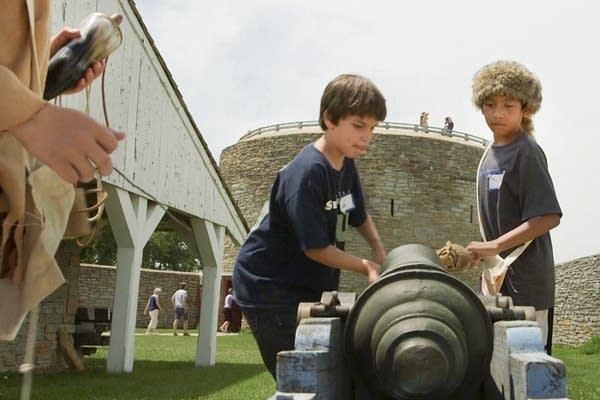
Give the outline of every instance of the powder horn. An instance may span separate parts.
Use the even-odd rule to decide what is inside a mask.
[[[80,37],[72,40],[56,52],[49,62],[46,83],[43,97],[46,101],[52,99],[71,88],[83,77],[86,70],[92,63],[103,60],[112,52],[119,47],[122,42],[122,35],[119,25],[123,18],[119,13],[111,16],[96,12],[89,15],[81,22],[79,29],[81,33]]]

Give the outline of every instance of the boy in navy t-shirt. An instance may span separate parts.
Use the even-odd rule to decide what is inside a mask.
[[[378,277],[381,264],[385,256],[385,251],[374,223],[366,211],[359,175],[355,166],[354,159],[366,153],[374,128],[386,115],[385,99],[375,85],[368,79],[355,75],[341,75],[328,84],[321,99],[320,124],[325,133],[316,141],[308,145],[287,165],[279,172],[272,188],[267,214],[250,234],[240,251],[233,271],[233,284],[237,301],[257,341],[264,362],[275,379],[277,352],[294,348],[297,308],[300,302],[318,301],[323,291],[337,290],[341,268],[366,275],[371,283]],[[372,248],[373,260],[362,259],[344,251],[344,235],[347,225],[354,226]]]

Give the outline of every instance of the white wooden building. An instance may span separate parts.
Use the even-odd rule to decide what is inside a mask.
[[[229,236],[234,243],[241,244],[247,235],[248,227],[218,171],[218,167],[189,112],[165,63],[154,44],[132,0],[74,1],[52,1],[52,32],[64,26],[77,27],[84,17],[96,11],[109,15],[118,12],[124,16],[120,27],[123,34],[123,44],[109,58],[105,79],[105,95],[110,126],[124,131],[127,136],[112,158],[116,171],[104,180],[106,190],[109,194],[106,210],[118,248],[117,259],[117,274],[107,370],[111,372],[131,372],[133,368],[136,309],[143,247],[161,221],[176,221],[171,224],[200,256],[204,266],[201,316],[196,361],[196,366],[213,366],[216,358],[216,337],[219,306],[219,294],[225,235]],[[99,121],[104,121],[100,78],[92,86],[89,98],[89,113]],[[86,95],[80,94],[62,98],[62,106],[85,110]],[[200,76],[198,84],[203,84]]]

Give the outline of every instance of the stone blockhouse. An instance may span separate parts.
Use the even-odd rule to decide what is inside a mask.
[[[403,244],[418,243],[435,248],[442,247],[447,240],[464,245],[479,237],[475,196],[475,172],[484,148],[485,140],[457,132],[452,136],[443,135],[431,127],[428,134],[419,130],[419,126],[389,123],[378,126],[367,154],[357,160],[367,206],[388,251]],[[291,129],[280,129],[276,126],[269,130],[247,135],[223,151],[220,158],[220,170],[249,225],[254,224],[263,204],[269,197],[272,184],[278,170],[288,163],[303,147],[317,139],[323,133],[316,122],[295,124]],[[342,272],[340,291],[361,291],[366,285],[366,278],[357,274]],[[347,251],[365,257],[370,257],[370,250],[356,230],[351,230],[346,246]],[[231,270],[238,250],[229,244],[225,252],[225,270]],[[463,280],[473,287],[477,278],[474,270],[461,273]]]

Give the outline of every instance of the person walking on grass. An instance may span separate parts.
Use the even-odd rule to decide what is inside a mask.
[[[233,289],[229,288],[226,296],[224,302],[224,307],[223,311],[224,315],[224,320],[223,324],[219,327],[219,331],[226,333],[229,333],[229,327],[232,320],[232,307],[235,300],[233,294]]]
[[[171,300],[175,310],[175,317],[173,323],[173,336],[178,336],[177,330],[179,321],[182,320],[183,324],[183,336],[189,336],[188,329],[188,318],[189,300],[188,293],[185,288],[187,287],[185,282],[180,282],[180,288],[172,295]]]
[[[146,307],[144,311],[144,315],[149,315],[151,319],[147,328],[146,335],[158,335],[157,329],[158,319],[159,312],[163,310],[160,305],[159,294],[162,290],[159,288],[155,288],[152,295],[149,298]]]

